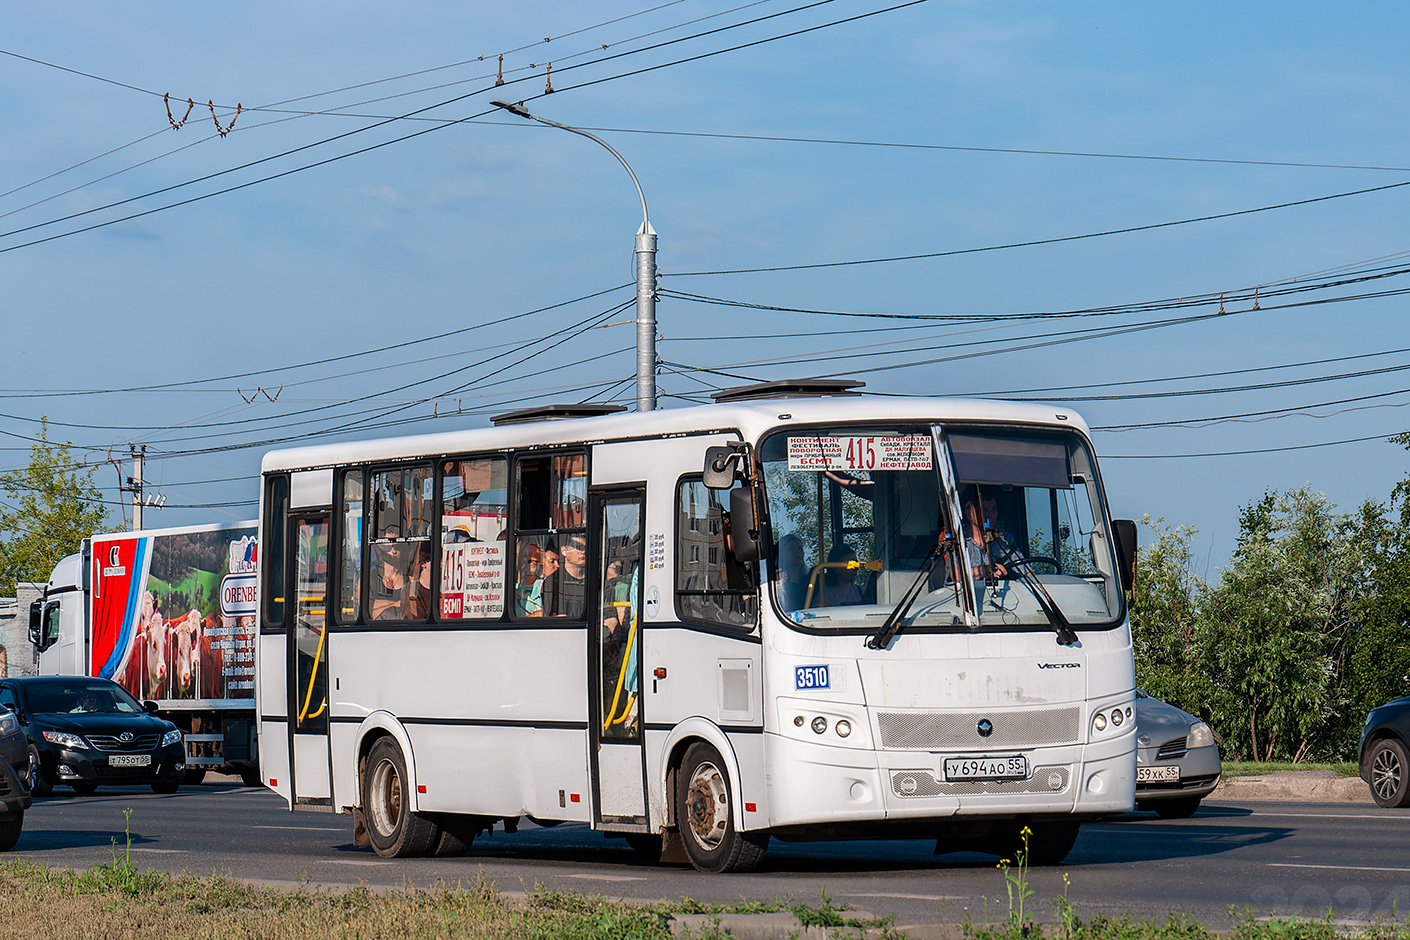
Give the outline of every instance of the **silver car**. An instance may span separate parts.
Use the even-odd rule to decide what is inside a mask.
[[[1183,710],[1152,697],[1138,687],[1136,691],[1135,718],[1137,725],[1137,771],[1136,792],[1137,810],[1153,811],[1163,818],[1187,818],[1195,813],[1202,799],[1214,790],[1219,780],[1222,765],[1217,745],[1209,725]]]

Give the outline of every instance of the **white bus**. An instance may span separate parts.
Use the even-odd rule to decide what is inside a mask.
[[[388,857],[463,853],[477,833],[520,823],[583,822],[656,857],[711,871],[747,870],[759,862],[770,839],[935,838],[938,852],[985,849],[1011,857],[1026,825],[1033,864],[1060,862],[1084,821],[1133,809],[1135,780],[1134,673],[1125,598],[1134,571],[1135,525],[1110,519],[1088,432],[1078,415],[1048,406],[988,401],[860,397],[854,383],[813,381],[731,389],[708,406],[621,415],[611,406],[553,406],[505,415],[490,429],[281,450],[263,459],[257,701],[262,779],[295,809],[353,813],[355,840]]]

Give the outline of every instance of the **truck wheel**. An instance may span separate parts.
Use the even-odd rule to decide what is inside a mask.
[[[713,746],[703,741],[690,746],[677,776],[675,814],[685,851],[692,865],[699,870],[710,872],[747,872],[757,868],[765,853],[769,838],[767,833],[754,832],[742,833],[736,831],[732,811],[734,798],[721,756]]]
[[[155,793],[162,794],[173,794],[177,792],[182,782],[181,778],[174,778],[155,781],[150,784],[151,788]]]
[[[1183,797],[1169,800],[1154,801],[1150,806],[1161,818],[1170,819],[1190,818],[1197,811],[1202,799],[1201,797]]]
[[[248,787],[258,787],[264,785],[258,765],[247,765],[240,768],[239,773],[243,786]]]
[[[97,789],[97,783],[75,783],[70,786],[76,794],[82,796],[92,795]]]
[[[7,818],[0,821],[0,851],[7,851],[14,847],[20,836],[23,826],[24,810],[17,810]]]
[[[184,783],[189,786],[193,786],[200,785],[206,777],[207,771],[204,767],[185,770]]]
[[[52,792],[52,783],[45,778],[37,749],[33,744],[29,746],[29,785],[32,796],[40,797],[47,796]]]
[[[411,811],[405,760],[394,738],[382,737],[372,746],[365,763],[362,781],[362,804],[368,827],[368,836],[377,855],[384,857],[417,857],[427,855],[438,846],[441,828],[431,820]]]
[[[1405,745],[1398,740],[1388,738],[1375,742],[1367,762],[1371,793],[1376,803],[1385,808],[1396,808],[1410,805],[1410,758]]]

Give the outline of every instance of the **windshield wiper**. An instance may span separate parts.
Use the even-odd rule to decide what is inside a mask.
[[[1026,559],[1010,560],[1008,570],[1016,572],[1022,583],[1028,588],[1054,628],[1060,645],[1068,646],[1078,643],[1078,637],[1061,609],[1032,572]]]
[[[918,575],[889,615],[876,634],[866,640],[866,646],[871,649],[884,649],[900,631],[904,617],[928,581],[938,559],[943,553],[943,543],[938,543],[931,552]]]

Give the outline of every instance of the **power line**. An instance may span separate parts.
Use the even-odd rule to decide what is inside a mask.
[[[223,170],[149,192],[0,234],[2,238],[114,208],[190,185],[203,182],[371,130],[467,99],[490,89],[484,88],[428,105],[404,114]],[[441,124],[319,161],[156,208],[0,249],[0,253],[40,244],[59,238],[82,233],[239,190],[408,140],[492,113],[493,109],[452,122]],[[811,3],[789,10],[633,50],[566,67],[560,71],[573,70],[652,50],[685,41],[791,14],[837,1],[816,0]],[[622,78],[800,34],[900,8],[893,7],[887,9],[741,45],[670,63],[662,64],[558,89],[562,91]],[[911,0],[899,6],[910,6],[927,0]],[[527,79],[517,77],[502,84],[513,84]]]
[[[1313,204],[1338,199],[1396,189],[1410,185],[1410,180],[1396,183],[1252,208],[1164,222],[1146,224],[1083,234],[1029,240],[990,246],[877,258],[738,269],[676,272],[662,275],[668,277],[689,277],[778,272],[877,264],[954,256],[1078,241],[1224,219]]]
[[[1221,457],[1277,453],[1342,445],[1377,440],[1390,441],[1393,437],[1407,432],[1400,431],[1340,440],[1266,448],[1258,448],[1230,451],[1195,453],[1155,454],[1101,454],[1099,458],[1103,461],[1118,460],[1153,460]]]

